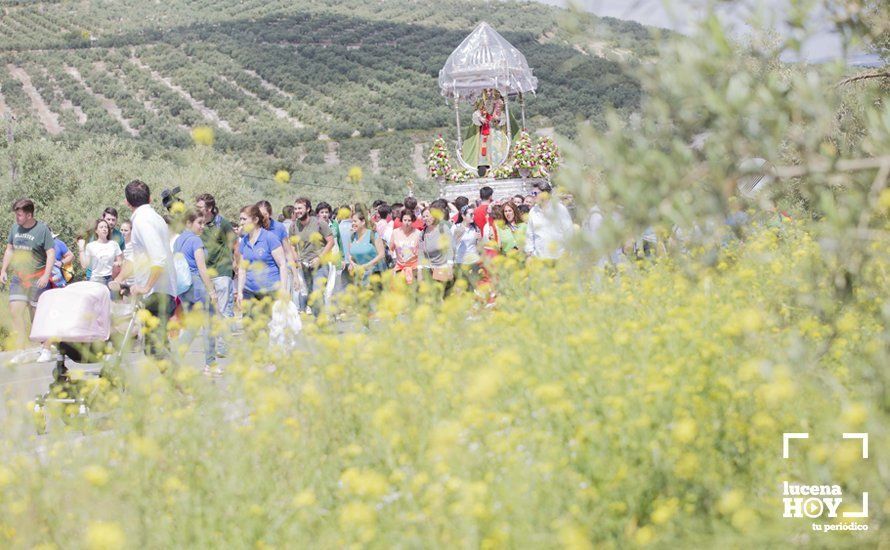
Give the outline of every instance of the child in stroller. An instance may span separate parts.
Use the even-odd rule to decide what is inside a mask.
[[[45,431],[47,407],[58,406],[65,423],[89,417],[91,409],[98,405],[105,389],[121,386],[119,365],[135,328],[137,306],[126,302],[112,303],[108,289],[105,285],[95,282],[78,282],[62,288],[48,290],[42,294],[38,302],[30,335],[31,341],[55,343],[58,347],[52,382],[47,392],[35,400],[34,410],[39,432]],[[66,364],[67,359],[77,363],[103,363],[97,379],[92,380],[73,375]],[[121,332],[122,322],[127,322],[126,329]]]

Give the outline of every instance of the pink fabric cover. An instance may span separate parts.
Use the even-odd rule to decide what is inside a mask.
[[[92,342],[109,340],[111,326],[111,300],[108,288],[101,283],[84,281],[71,284],[63,288],[47,290],[40,296],[31,329],[30,340],[37,342],[49,341],[58,342]]]

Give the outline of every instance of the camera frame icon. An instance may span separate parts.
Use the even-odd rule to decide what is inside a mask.
[[[861,440],[861,459],[869,459],[869,454],[868,433],[856,432],[844,432],[841,437],[845,440]],[[809,432],[783,432],[782,455],[783,459],[790,459],[790,453],[789,444],[791,440],[805,439],[809,439]],[[863,492],[861,500],[862,504],[861,512],[844,512],[842,517],[849,518],[868,518],[868,492]]]

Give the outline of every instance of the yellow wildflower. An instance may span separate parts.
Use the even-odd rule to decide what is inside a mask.
[[[274,176],[275,181],[280,184],[285,184],[291,181],[291,174],[287,171],[282,169],[277,171]]]
[[[199,126],[192,129],[191,135],[194,142],[199,145],[209,146],[213,144],[214,140],[214,131],[212,127],[206,126]]]
[[[91,550],[115,550],[125,547],[126,539],[123,529],[116,522],[94,521],[89,521],[86,532],[86,546]]]

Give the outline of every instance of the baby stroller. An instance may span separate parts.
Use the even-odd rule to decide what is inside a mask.
[[[108,287],[97,282],[78,282],[62,288],[48,290],[40,296],[31,329],[30,339],[35,342],[56,344],[58,348],[52,382],[47,392],[35,399],[33,412],[39,434],[46,431],[48,407],[57,410],[65,424],[80,424],[90,418],[92,410],[101,406],[103,396],[109,388],[121,388],[120,364],[136,327],[136,305],[129,303],[112,303]],[[80,370],[74,376],[67,366],[67,360],[80,364],[102,363],[100,370],[91,372]]]

